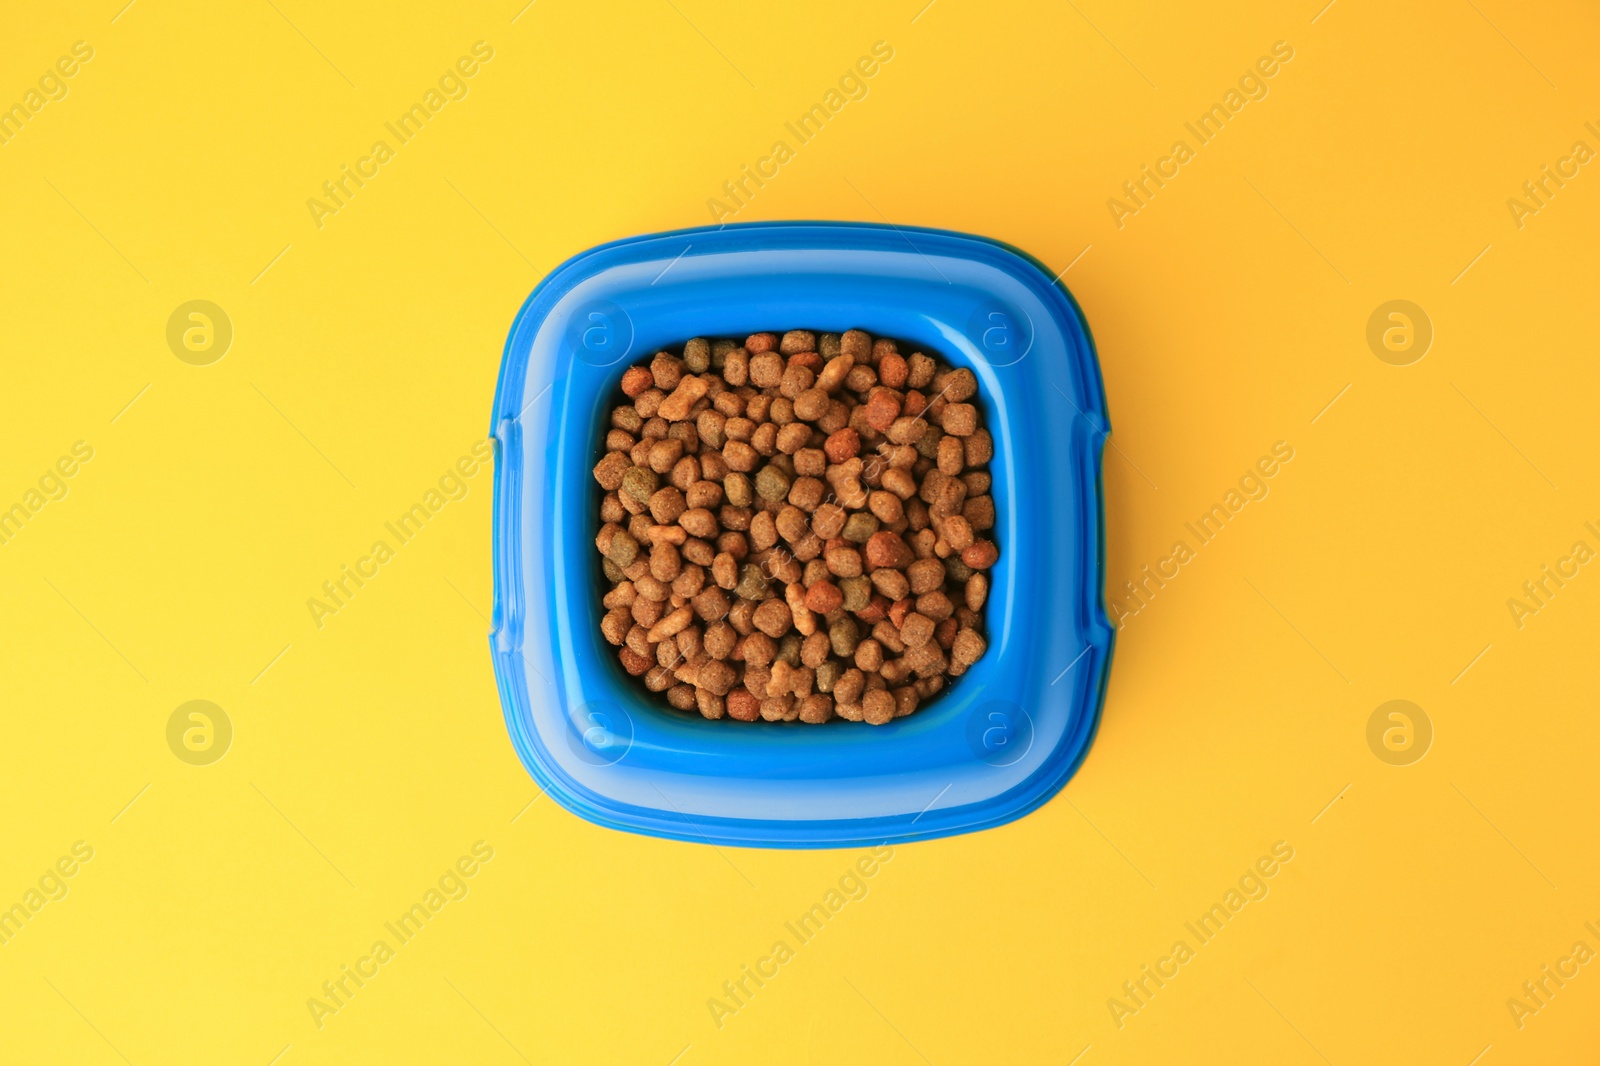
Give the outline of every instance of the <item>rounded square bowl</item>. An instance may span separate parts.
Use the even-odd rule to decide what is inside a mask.
[[[596,247],[569,260],[543,281],[520,310],[508,338],[495,399],[494,604],[491,649],[508,730],[517,753],[540,786],[564,807],[601,825],[671,838],[744,846],[835,847],[936,837],[1002,824],[1036,808],[1062,787],[1085,756],[1098,721],[1114,639],[1103,605],[1102,450],[1109,426],[1094,347],[1077,304],[1033,259],[995,241],[945,231],[844,223],[753,223],[637,237]],[[984,614],[989,650],[979,662],[916,713],[886,725],[713,722],[672,710],[623,670],[599,629],[601,584],[595,546],[600,491],[591,474],[625,366],[686,340],[793,328],[838,332],[858,327],[974,370],[985,423],[994,437],[993,483],[1000,553]]]

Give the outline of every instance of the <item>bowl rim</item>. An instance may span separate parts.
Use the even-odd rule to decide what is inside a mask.
[[[749,846],[832,847],[925,839],[1001,825],[1035,810],[1063,787],[1086,758],[1101,716],[1116,635],[1105,611],[1105,514],[1102,470],[1104,443],[1110,431],[1098,361],[1085,318],[1070,292],[1037,259],[1003,241],[946,230],[865,223],[804,221],[743,223],[652,233],[606,242],[572,256],[542,279],[519,308],[505,342],[490,428],[496,451],[493,511],[494,600],[490,646],[503,712],[514,749],[539,786],[567,809],[599,825],[673,839]],[[656,259],[661,243],[683,241],[697,249],[696,262],[722,254],[774,249],[846,252],[881,250],[889,239],[918,249],[914,238],[937,244],[937,253],[994,267],[1030,287],[1052,316],[1056,327],[1081,342],[1066,353],[1080,377],[1083,419],[1073,418],[1069,465],[1084,467],[1086,505],[1092,505],[1093,521],[1082,537],[1093,546],[1085,582],[1087,595],[1066,607],[1079,609],[1093,673],[1069,731],[1063,731],[1046,761],[1021,784],[970,803],[930,812],[938,796],[920,809],[867,818],[818,820],[689,816],[667,805],[626,804],[575,779],[567,752],[541,742],[531,720],[522,640],[528,611],[519,530],[525,490],[522,439],[525,429],[549,432],[566,424],[553,416],[529,414],[540,397],[523,404],[530,358],[558,303],[576,287],[613,269]],[[716,730],[783,730],[790,724],[762,723],[733,727],[724,723],[701,723]],[[645,352],[624,352],[605,368],[613,379]],[[552,374],[558,376],[577,357],[570,345],[560,347]],[[628,687],[623,696],[646,696],[614,663],[610,670]],[[592,439],[603,431],[591,413]],[[568,698],[559,683],[553,681],[558,699]]]

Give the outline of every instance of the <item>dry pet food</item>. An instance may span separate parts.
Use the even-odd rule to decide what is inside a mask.
[[[912,712],[975,664],[987,648],[982,615],[998,551],[989,465],[995,447],[976,403],[976,375],[856,329],[839,335],[793,330],[732,340],[690,339],[679,354],[662,351],[622,374],[623,403],[611,409],[594,475],[602,489],[597,547],[607,583],[601,628],[625,669],[674,708],[714,719],[825,722],[835,717],[881,725]]]

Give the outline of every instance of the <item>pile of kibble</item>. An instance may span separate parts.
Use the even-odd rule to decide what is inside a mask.
[[[677,709],[713,719],[825,722],[834,717],[879,724],[910,714],[980,658],[986,650],[982,613],[998,549],[992,538],[996,515],[987,468],[995,447],[974,403],[977,379],[968,369],[950,370],[922,351],[903,355],[896,342],[853,329],[841,335],[796,330],[731,340],[689,339],[678,356],[665,351],[622,374],[625,402],[613,408],[594,476],[603,490],[597,544],[608,583],[601,628],[626,670]]]

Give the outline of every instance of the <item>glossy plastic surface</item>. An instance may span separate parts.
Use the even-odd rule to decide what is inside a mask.
[[[567,809],[605,826],[686,840],[754,846],[829,847],[928,838],[989,827],[1019,817],[1058,791],[1085,756],[1098,721],[1114,636],[1103,610],[1101,452],[1109,427],[1092,341],[1076,304],[1034,261],[995,241],[942,231],[840,223],[755,223],[638,237],[597,247],[566,262],[537,287],[516,318],[505,351],[491,427],[498,446],[494,507],[495,602],[491,648],[509,732],[517,752],[540,786]],[[672,711],[625,673],[599,631],[598,489],[591,472],[624,367],[693,336],[735,336],[790,327],[838,332],[859,327],[973,369],[997,454],[991,465],[1001,551],[985,613],[989,650],[978,664],[926,707],[889,725],[714,722]]]

